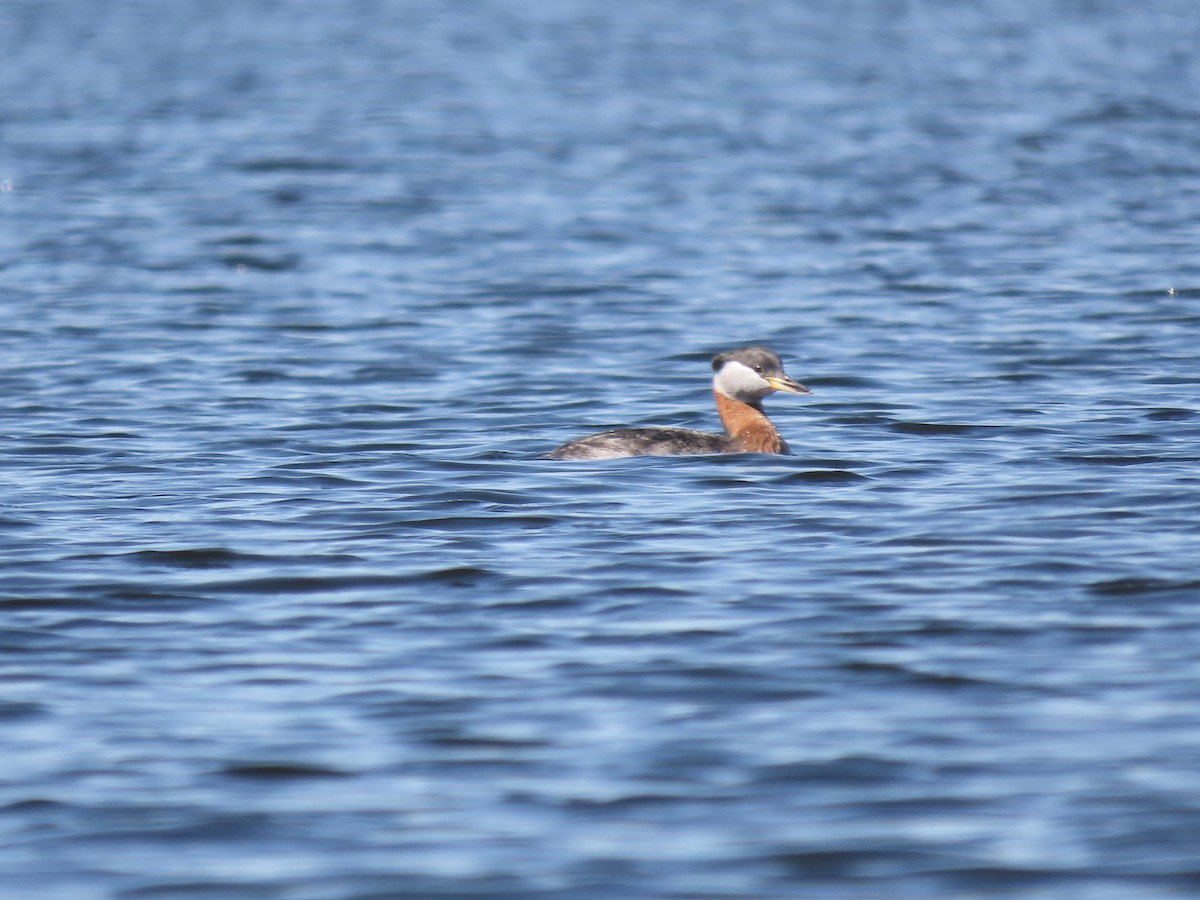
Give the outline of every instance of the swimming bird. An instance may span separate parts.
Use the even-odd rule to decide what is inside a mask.
[[[718,414],[726,430],[723,435],[675,427],[622,428],[579,438],[561,446],[549,454],[547,458],[576,460],[617,458],[648,455],[685,455],[731,453],[756,453],[783,454],[789,452],[787,445],[762,409],[761,400],[777,390],[795,394],[811,394],[810,390],[786,375],[779,357],[769,348],[754,346],[726,351],[712,358],[713,390]]]

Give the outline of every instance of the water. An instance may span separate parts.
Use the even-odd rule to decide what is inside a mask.
[[[656,3],[197,3],[8,1],[0,15],[0,293],[5,307],[0,537],[0,866],[6,899],[360,900],[404,896],[548,898],[782,897],[1191,897],[1199,890],[1200,409],[1195,336],[1200,325],[1200,30],[1192,3]],[[795,456],[556,463],[537,458],[564,440],[611,425],[716,426],[706,383],[709,354],[753,341],[771,345],[815,395],[767,401]]]

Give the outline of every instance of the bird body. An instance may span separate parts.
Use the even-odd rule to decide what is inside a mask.
[[[712,360],[714,400],[725,434],[713,434],[684,428],[658,427],[616,429],[580,438],[563,445],[549,454],[548,458],[573,460],[618,458],[648,455],[691,455],[725,453],[787,453],[789,448],[762,409],[761,400],[776,391],[807,395],[810,390],[787,376],[777,355],[765,347],[746,347],[719,354]]]

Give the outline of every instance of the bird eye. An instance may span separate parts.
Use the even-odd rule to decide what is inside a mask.
[[[755,365],[754,367],[754,371],[759,374],[761,375],[763,372],[763,366],[761,365]]]

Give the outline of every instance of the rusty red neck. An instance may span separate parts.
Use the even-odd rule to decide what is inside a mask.
[[[718,391],[714,391],[717,410],[731,443],[732,452],[745,452],[778,454],[785,452],[785,445],[778,432],[762,410],[751,405],[730,398]]]

